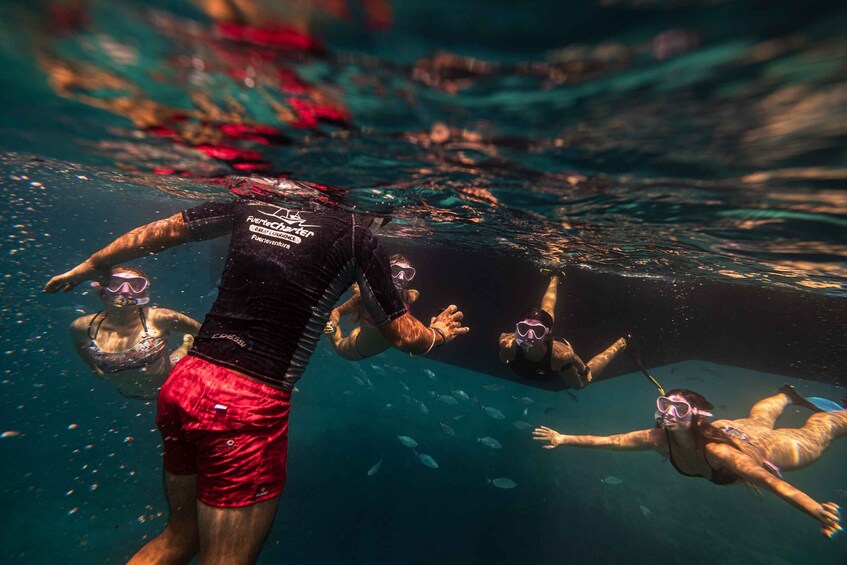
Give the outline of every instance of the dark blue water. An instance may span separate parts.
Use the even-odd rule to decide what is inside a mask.
[[[244,187],[248,176],[309,181],[294,198],[320,196],[354,209],[378,211],[395,217],[384,235],[389,246],[407,240],[474,253],[519,254],[540,265],[553,261],[630,276],[702,280],[843,297],[847,284],[845,139],[847,135],[847,14],[841,5],[822,3],[610,1],[577,3],[439,2],[241,3],[241,29],[214,22],[207,2],[6,2],[0,28],[0,190],[3,206],[0,430],[20,433],[0,440],[3,512],[0,556],[5,563],[120,563],[165,525],[166,513],[154,406],[125,398],[86,371],[66,334],[70,321],[99,307],[92,295],[43,296],[42,285],[130,227]],[[845,541],[820,539],[815,522],[766,492],[762,497],[680,476],[656,454],[541,449],[512,422],[520,420],[570,433],[608,434],[651,426],[655,392],[634,374],[595,384],[572,397],[507,383],[498,392],[481,388],[499,379],[392,352],[354,366],[340,360],[322,342],[294,398],[288,484],[261,563],[478,563],[553,562],[847,563]],[[667,389],[680,385],[702,391],[726,416],[739,417],[757,400],[789,381],[808,394],[840,398],[845,389],[692,360],[655,370]],[[177,249],[139,262],[153,277],[154,302],[201,319],[214,298],[215,267],[210,244]],[[835,443],[817,464],[788,478],[817,500],[847,503],[843,469],[847,445]],[[506,414],[504,421],[492,420],[469,401],[450,407],[431,397],[459,389]],[[412,436],[440,467],[430,470],[396,436]],[[420,273],[421,293],[445,293],[433,274]],[[518,483],[514,490],[497,489],[486,481],[500,476]],[[403,399],[399,378],[430,413]],[[805,415],[790,408],[783,423],[797,426]],[[375,390],[356,384],[359,369],[367,372]],[[504,446],[495,451],[476,441],[487,435]],[[842,331],[810,324],[809,333]],[[366,474],[381,459],[379,473]]]

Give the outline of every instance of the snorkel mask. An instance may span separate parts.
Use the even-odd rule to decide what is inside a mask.
[[[705,416],[714,416],[711,412],[700,410],[689,403],[684,397],[674,394],[668,396],[659,396],[656,402],[658,410],[655,413],[657,424],[663,428],[685,428],[689,427],[694,416],[700,415]]]
[[[527,350],[543,342],[551,330],[538,320],[530,319],[525,319],[516,324],[515,338],[517,343],[522,349]]]
[[[395,287],[399,290],[404,290],[415,276],[416,270],[408,264],[402,263],[391,263],[391,271],[392,277]]]
[[[120,272],[111,275],[108,281],[105,285],[96,284],[101,288],[103,297],[112,303],[116,307],[140,306],[148,303],[150,299],[146,292],[150,282],[146,278],[130,273],[124,273]]]

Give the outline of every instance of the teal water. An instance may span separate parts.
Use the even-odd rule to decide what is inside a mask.
[[[0,24],[0,306],[0,432],[11,432],[0,440],[0,563],[120,563],[163,528],[166,518],[154,404],[120,397],[112,386],[93,377],[79,360],[66,333],[71,320],[100,306],[84,288],[60,297],[41,293],[44,283],[127,229],[205,200],[230,197],[230,189],[254,176],[327,184],[286,198],[321,195],[351,209],[377,211],[394,218],[383,236],[387,246],[415,245],[492,257],[521,256],[534,267],[554,260],[585,270],[650,280],[705,281],[778,292],[785,301],[824,296],[843,301],[847,287],[845,163],[847,65],[844,6],[835,3],[650,1],[540,2],[531,6],[485,1],[306,3],[244,2],[272,9],[265,23],[293,25],[324,45],[324,51],[282,50],[222,37],[199,1],[6,1]],[[626,374],[570,394],[536,390],[453,366],[391,352],[355,365],[341,361],[322,342],[293,399],[288,485],[259,563],[678,563],[847,564],[845,537],[823,540],[815,522],[767,492],[758,498],[742,487],[720,487],[679,475],[657,454],[540,448],[514,421],[553,427],[563,433],[609,434],[652,426],[655,391],[639,374]],[[652,368],[666,388],[692,387],[714,402],[717,416],[741,417],[754,402],[790,382],[804,394],[841,399],[845,387],[694,360]],[[138,261],[152,276],[153,303],[202,319],[215,296],[219,248],[199,243]],[[847,444],[841,439],[812,467],[786,476],[816,500],[847,504]],[[792,324],[834,346],[834,366],[847,364],[842,327],[829,327],[807,317]],[[300,124],[293,99],[332,107],[348,117]],[[435,273],[421,273],[416,283],[424,295],[450,301],[452,289]],[[242,139],[221,133],[245,124],[273,128],[276,134]],[[439,466],[431,469],[397,438],[411,436]],[[451,406],[433,397],[459,390],[471,397]],[[800,425],[807,414],[790,407],[780,425]],[[448,142],[432,140],[438,123],[452,127]],[[837,369],[810,379],[844,383]],[[501,490],[487,480],[507,477],[517,486]],[[494,421],[479,406],[498,408],[506,419]],[[636,303],[631,312],[648,320],[651,311]],[[640,344],[645,353],[663,348],[660,341]],[[468,357],[497,355],[491,350],[467,350]],[[666,336],[677,331],[676,320],[663,321]],[[220,155],[220,147],[239,150],[236,159]],[[498,440],[501,450],[480,443],[483,436]],[[493,310],[530,306],[491,304]]]

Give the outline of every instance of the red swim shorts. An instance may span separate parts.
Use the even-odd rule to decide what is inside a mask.
[[[217,507],[241,507],[272,498],[282,493],[286,479],[287,437],[290,406],[290,392],[269,386],[192,355],[187,355],[175,366],[160,391],[158,402],[157,424],[163,438],[165,471],[175,475],[197,475],[197,498],[206,505]]]

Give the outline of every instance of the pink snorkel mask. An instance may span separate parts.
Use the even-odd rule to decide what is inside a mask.
[[[529,319],[525,319],[516,324],[515,338],[518,345],[524,349],[528,349],[543,342],[551,330],[538,320]]]
[[[146,295],[146,291],[149,285],[149,281],[145,278],[131,273],[117,273],[111,275],[109,281],[104,285],[95,282],[91,285],[102,289],[104,297],[107,297],[116,306],[140,306],[148,303],[150,299]]]
[[[416,272],[414,268],[407,264],[401,263],[393,263],[391,266],[391,273],[394,284],[397,289],[405,289],[410,281],[414,279]]]
[[[667,420],[675,420],[681,424],[685,424],[691,421],[692,417],[697,415],[708,416],[713,416],[712,412],[704,411],[692,406],[689,402],[682,397],[674,394],[671,398],[664,396],[659,396],[656,402],[658,410],[656,414],[657,421],[663,426]]]

